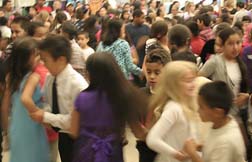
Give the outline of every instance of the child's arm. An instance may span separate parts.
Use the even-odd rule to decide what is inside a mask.
[[[1,120],[2,125],[2,129],[5,134],[7,134],[8,130],[8,120],[10,109],[11,103],[10,105],[11,101],[11,91],[9,86],[9,82],[7,78],[6,86],[4,90],[4,91],[1,107],[1,116],[2,122]]]
[[[170,130],[179,119],[179,116],[182,114],[179,114],[177,110],[181,108],[174,105],[168,105],[167,111],[164,111],[159,119],[150,130],[147,136],[146,141],[148,146],[155,151],[161,154],[169,156],[181,161],[186,159],[188,158],[186,154],[185,154],[179,150],[177,150],[164,141],[164,137],[170,132]],[[176,136],[175,133],[174,136]]]
[[[79,136],[80,120],[80,116],[79,112],[74,109],[71,114],[71,126],[69,130],[70,134],[73,138],[77,138]]]
[[[32,73],[29,77],[25,85],[23,92],[21,96],[21,101],[24,105],[26,109],[27,109],[29,113],[32,113],[38,110],[38,109],[33,100],[32,97],[36,87],[39,83],[40,77],[38,74],[34,73]]]
[[[129,125],[133,134],[134,134],[136,138],[143,140],[145,140],[146,136],[148,132],[148,130],[142,123],[138,122],[134,123],[129,123]]]
[[[198,143],[197,145],[194,139],[189,139],[187,140],[186,141],[184,145],[184,151],[189,155],[193,162],[203,162],[203,161],[199,155],[198,155],[197,151],[199,147]]]

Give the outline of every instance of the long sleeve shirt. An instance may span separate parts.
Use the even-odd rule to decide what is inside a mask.
[[[99,52],[111,52],[119,66],[127,79],[129,78],[131,72],[132,73],[136,75],[140,75],[141,73],[141,69],[134,64],[132,58],[129,44],[125,40],[119,39],[117,39],[112,45],[108,46],[103,45],[103,42],[99,42],[101,43],[99,44],[96,51]]]
[[[161,116],[155,125],[150,130],[146,140],[148,146],[152,149],[158,153],[158,155],[155,161],[156,162],[179,162],[178,160],[174,158],[175,154],[182,150],[184,145],[185,140],[190,137],[191,137],[190,125],[187,120],[182,109],[181,105],[179,103],[172,101],[170,101],[165,105],[164,110]]]
[[[45,104],[46,102],[45,108],[50,112],[45,112],[43,118],[43,122],[62,129],[61,131],[63,132],[70,127],[71,115],[70,115],[73,109],[75,100],[79,93],[86,88],[87,88],[88,84],[84,78],[76,71],[74,70],[70,64],[68,64],[64,70],[59,74],[57,76],[56,83],[57,89],[57,93],[59,109],[60,114],[55,114],[51,113],[52,109],[52,88],[55,77],[51,75],[48,76],[44,87],[45,99]]]

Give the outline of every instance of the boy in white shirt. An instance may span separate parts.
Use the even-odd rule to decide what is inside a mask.
[[[84,55],[83,54],[83,59],[86,61],[89,56],[95,52],[94,49],[87,45],[89,44],[87,44],[89,41],[89,34],[86,32],[81,32],[79,33],[78,34],[78,39],[77,43],[78,43],[82,50]]]
[[[55,131],[59,131],[59,151],[61,159],[61,162],[72,162],[73,143],[73,139],[70,138],[67,131],[70,127],[71,117],[71,113],[73,109],[74,105],[75,99],[81,91],[85,89],[88,85],[85,79],[76,71],[73,68],[70,64],[71,54],[71,45],[68,39],[62,36],[51,35],[53,36],[49,36],[42,41],[39,47],[40,52],[40,56],[48,70],[49,70],[50,74],[46,79],[45,86],[44,85],[45,91],[44,93],[45,97],[45,108],[52,112],[46,112],[41,109],[35,112],[30,114],[31,118],[36,121],[40,123],[44,123],[50,125]]]
[[[203,122],[212,122],[213,126],[210,131],[202,150],[203,154],[201,158],[197,152],[198,148],[199,148],[194,139],[190,139],[185,142],[184,150],[191,158],[193,162],[245,162],[245,146],[243,138],[238,124],[235,119],[228,115],[228,113],[232,105],[233,101],[233,94],[225,82],[220,81],[216,81],[203,85],[199,92],[198,102],[199,104],[199,109],[198,111]]]

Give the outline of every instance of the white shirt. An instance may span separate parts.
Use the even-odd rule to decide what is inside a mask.
[[[241,72],[239,66],[240,65],[236,62],[232,61],[228,61],[226,60],[225,62],[228,75],[231,80],[233,85],[233,89],[232,89],[235,96],[237,96],[237,95],[240,91],[240,83],[242,79],[241,80],[242,75],[241,77]]]
[[[68,21],[70,21],[71,20],[71,16],[70,15],[67,11],[63,11],[66,16]],[[51,13],[51,14],[53,18],[54,19],[55,19],[56,13],[56,11],[54,9]]]
[[[36,0],[14,0],[14,6],[18,8],[24,7],[28,7],[33,6],[36,2]]]
[[[82,47],[83,55],[83,59],[86,61],[90,55],[94,53],[95,52],[93,48],[89,47],[84,49]]]
[[[76,42],[74,39],[70,41],[72,50],[72,54],[71,58],[70,63],[73,67],[75,69],[83,69],[81,70],[85,69],[85,60],[84,62],[82,58],[84,54],[81,48]]]
[[[248,16],[249,14],[249,12],[245,9],[244,8],[235,13],[232,24],[232,26],[234,26],[236,22],[242,21],[243,16]]]
[[[68,64],[64,70],[59,74],[57,76],[56,81],[57,91],[59,110],[60,114],[55,114],[48,112],[44,112],[43,122],[50,124],[55,127],[58,127],[62,129],[62,132],[67,132],[63,130],[67,130],[70,127],[71,115],[70,115],[73,109],[75,100],[79,93],[86,88],[87,88],[88,84],[84,78],[77,72],[74,70],[70,64]],[[51,75],[50,75],[46,78],[44,93],[45,91],[45,101],[47,104],[45,108],[49,110],[50,111],[52,111],[52,88],[55,77]]]
[[[170,101],[165,105],[164,110],[160,118],[154,126],[152,127],[147,136],[146,142],[149,147],[158,153],[158,155],[155,160],[155,162],[179,162],[178,160],[174,158],[174,155],[183,149],[184,144],[185,140],[191,137],[192,137],[190,129],[190,125],[188,121],[185,116],[180,104],[176,102],[172,101]]]
[[[2,35],[2,38],[11,38],[12,33],[10,28],[6,26],[0,26],[0,30]]]
[[[244,157],[245,159],[245,147],[242,135],[239,126],[236,121],[232,118],[231,121],[224,126],[218,129],[211,129],[203,148],[203,158],[204,162],[245,162]]]

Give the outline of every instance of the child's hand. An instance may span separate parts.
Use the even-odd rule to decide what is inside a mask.
[[[2,142],[1,146],[2,146],[3,151],[8,151],[9,149],[9,136],[6,132],[6,134],[2,134],[3,139]]]
[[[143,69],[140,75],[139,74],[139,79],[142,80],[144,80],[145,76],[144,71],[143,73]]]
[[[175,154],[174,158],[175,158],[180,161],[183,161],[189,159],[189,157],[185,152],[181,151],[179,151],[179,152]]]
[[[194,139],[190,138],[191,139],[187,139],[185,142],[183,151],[184,150],[187,154],[191,155],[194,154],[197,150],[199,145],[198,145]]]
[[[237,97],[234,99],[234,103],[236,106],[241,107],[245,104],[247,104],[249,96],[249,94],[247,93],[239,93]]]
[[[32,113],[30,113],[30,117],[35,121],[41,123],[43,122],[44,111],[40,109],[38,109],[38,110]]]
[[[143,124],[139,123],[137,124],[132,124],[131,126],[131,130],[133,134],[134,134],[136,138],[140,139],[145,140],[146,136],[148,132],[148,130]]]

